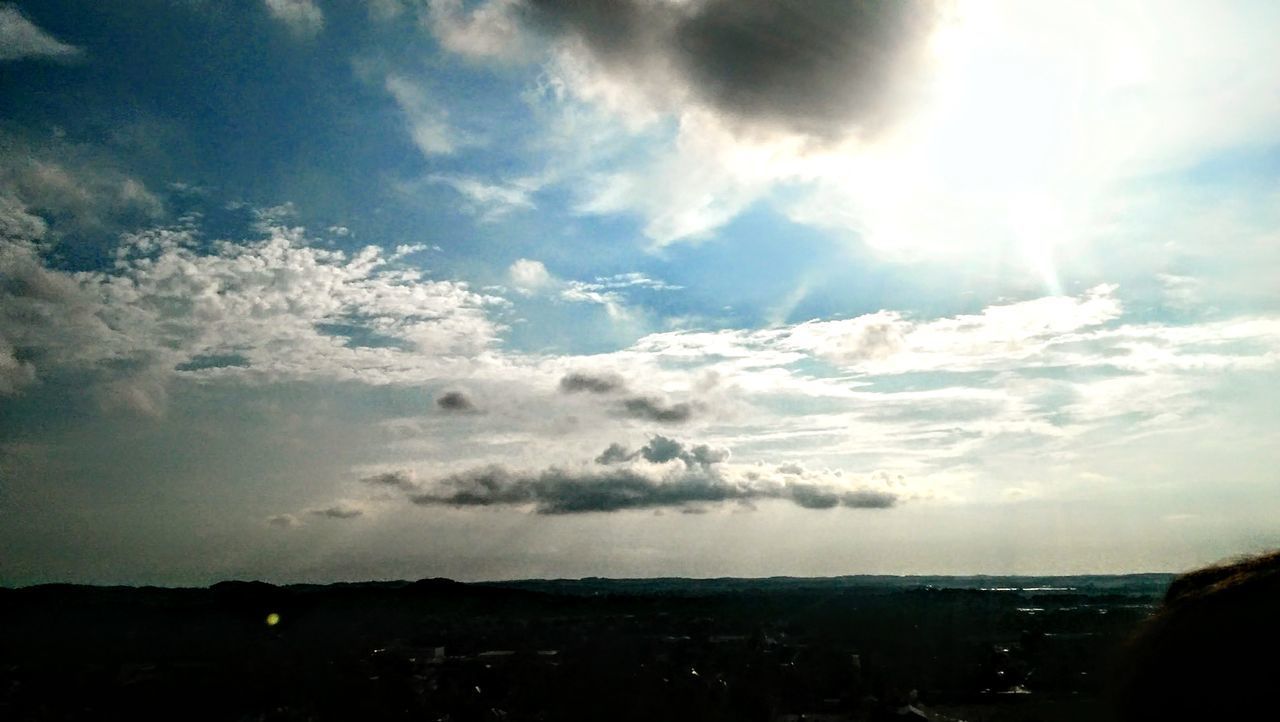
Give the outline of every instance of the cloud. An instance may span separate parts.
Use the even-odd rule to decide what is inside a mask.
[[[547,104],[548,137],[562,152],[552,174],[576,193],[575,209],[582,214],[633,213],[645,218],[644,232],[655,247],[707,236],[784,181],[803,185],[837,166],[844,174],[849,158],[812,158],[877,136],[908,108],[925,72],[918,72],[940,3],[778,3],[767,0],[698,0],[693,2],[514,0],[489,0],[467,10],[458,2],[434,2],[430,26],[443,46],[467,56],[527,62],[550,58],[533,102]]]
[[[635,454],[622,444],[614,442],[599,455],[594,460],[596,464],[606,465],[628,461],[634,458]]]
[[[32,240],[39,237],[52,242],[67,240],[80,243],[158,222],[164,215],[164,204],[143,183],[101,159],[78,157],[88,151],[55,143],[50,147],[41,147],[0,132],[0,230],[4,235]]]
[[[508,270],[508,279],[518,292],[527,296],[540,294],[570,303],[586,303],[602,306],[612,320],[620,322],[631,320],[632,314],[623,295],[625,291],[663,291],[676,290],[681,288],[638,273],[620,274],[608,277],[598,277],[593,281],[566,280],[557,277],[549,271],[543,263],[537,260],[522,258],[513,263]]]
[[[782,365],[806,356],[826,360],[863,373],[877,374],[1005,368],[1046,362],[1056,345],[1075,339],[1077,334],[1098,330],[1122,317],[1123,306],[1113,285],[1099,285],[1077,296],[1047,296],[1025,301],[987,306],[980,313],[928,320],[912,320],[895,311],[881,311],[849,319],[808,321],[793,325],[755,331],[671,332],[650,335],[636,342],[634,349],[674,357],[720,356],[765,365]]]
[[[686,402],[680,402],[673,404],[667,404],[661,400],[651,397],[633,397],[623,401],[622,407],[626,415],[641,419],[666,423],[682,423],[689,420],[693,413],[693,406]]]
[[[477,408],[471,399],[464,393],[460,391],[449,391],[437,398],[436,403],[438,407],[446,411],[454,412],[473,411]]]
[[[682,423],[688,421],[694,415],[695,405],[688,402],[668,403],[658,397],[637,395],[621,400],[618,407],[622,415],[633,418],[664,423]],[[616,373],[594,373],[575,371],[564,375],[560,380],[558,385],[561,392],[568,394],[584,392],[597,395],[603,395],[626,390],[626,381]]]
[[[716,449],[704,444],[688,447],[677,440],[659,435],[655,435],[643,446],[633,454],[628,456],[628,460],[639,457],[649,462],[659,464],[678,459],[691,468],[697,466],[706,467],[729,460],[729,453],[728,449]]]
[[[379,488],[392,488],[404,491],[409,491],[419,488],[415,480],[416,476],[412,470],[402,469],[375,474],[359,479],[362,483]]]
[[[80,55],[82,51],[78,48],[64,43],[50,35],[27,19],[16,6],[6,3],[0,5],[0,61],[33,58],[69,59]]]
[[[302,525],[302,521],[292,514],[285,513],[271,516],[266,519],[268,525],[279,528],[295,528]]]
[[[724,464],[729,453],[702,445],[689,447],[673,439],[657,436],[637,452],[627,452],[620,444],[613,444],[592,464],[575,467],[553,467],[539,471],[525,471],[494,464],[450,474],[409,497],[417,505],[462,507],[531,506],[539,514],[571,514],[646,509],[679,508],[684,509],[727,502],[749,503],[767,500],[787,500],[809,509],[828,509],[838,506],[881,510],[896,505],[899,496],[885,489],[848,487],[832,477],[814,477],[801,480],[776,477],[751,466],[747,470]]]
[[[527,179],[510,183],[488,183],[472,177],[443,175],[430,175],[427,180],[451,187],[467,200],[462,209],[484,221],[494,221],[512,212],[522,209],[534,209],[535,205],[530,196],[537,184]]]
[[[689,3],[645,2],[640,0],[571,2],[560,0],[531,0],[522,7],[527,24],[561,41],[601,76],[597,82],[620,83],[641,91],[656,106],[693,103],[710,109],[744,130],[781,130],[824,139],[843,137],[852,130],[870,131],[882,127],[901,93],[898,83],[918,63],[935,20],[934,3],[823,2],[780,3],[769,0],[705,0]]]
[[[514,262],[508,269],[508,277],[513,286],[519,291],[527,295],[552,286],[555,280],[542,262],[536,260],[521,258]]]
[[[32,363],[18,358],[15,348],[0,335],[0,396],[13,394],[36,381],[35,368]]]
[[[357,518],[364,515],[364,509],[349,502],[340,502],[333,505],[321,508],[311,509],[308,513],[323,518],[344,520]]]
[[[441,105],[431,99],[424,88],[403,76],[389,73],[385,81],[385,88],[394,98],[406,120],[411,138],[422,154],[427,157],[452,154],[463,140],[447,121],[447,113]]]
[[[324,14],[313,0],[264,0],[265,5],[272,16],[287,25],[291,31],[302,37],[314,37],[323,29],[325,21]]]
[[[192,228],[159,228],[124,235],[112,266],[98,271],[72,273],[48,268],[34,242],[0,238],[0,337],[14,350],[3,364],[10,391],[26,376],[71,373],[95,385],[101,405],[156,415],[164,406],[166,383],[178,373],[190,381],[235,378],[246,380],[356,379],[375,384],[448,377],[469,366],[495,340],[500,329],[487,318],[487,307],[502,300],[473,293],[462,283],[425,280],[423,272],[400,265],[375,246],[348,253],[311,246],[300,228],[267,227],[261,239],[208,243]]]
[[[462,0],[429,0],[428,11],[424,19],[431,31],[444,47],[451,51],[473,59],[500,59],[509,60],[526,56],[531,50],[526,30],[521,25],[519,14],[521,0],[492,0],[465,9]]]
[[[586,372],[571,372],[562,377],[559,382],[559,388],[563,393],[587,392],[598,394],[604,394],[625,389],[625,382],[620,375],[613,373],[594,374]]]

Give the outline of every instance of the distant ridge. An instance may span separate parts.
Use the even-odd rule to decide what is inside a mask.
[[[73,592],[77,590],[206,590],[227,594],[265,593],[270,591],[345,590],[395,590],[449,592],[485,589],[502,589],[559,593],[608,592],[633,593],[658,592],[761,591],[791,589],[813,590],[869,587],[959,589],[1005,591],[1017,590],[1106,592],[1110,588],[1141,586],[1164,589],[1178,575],[1164,571],[1120,574],[1051,575],[851,575],[811,577],[781,575],[765,577],[609,577],[591,576],[578,578],[522,579],[464,582],[442,577],[402,580],[339,581],[327,583],[307,582],[278,584],[264,581],[235,579],[219,581],[206,587],[105,584],[86,584],[59,582],[13,587],[0,586],[0,591],[35,590]]]

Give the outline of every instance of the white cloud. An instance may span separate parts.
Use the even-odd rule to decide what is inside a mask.
[[[289,26],[290,30],[300,36],[307,37],[312,37],[316,35],[323,29],[325,20],[323,13],[313,0],[264,0],[265,5],[273,17]]]
[[[530,194],[538,187],[536,182],[526,179],[508,183],[489,183],[472,177],[441,175],[431,175],[426,180],[450,186],[467,200],[462,208],[486,221],[493,221],[517,210],[536,208]]]
[[[429,0],[428,10],[423,19],[444,47],[453,52],[476,59],[487,58],[514,59],[528,52],[528,39],[516,16],[520,0],[497,0],[481,4],[468,10],[460,0]]]
[[[508,268],[508,280],[518,293],[527,296],[546,295],[568,303],[586,303],[601,306],[612,320],[617,322],[633,320],[633,310],[628,307],[624,292],[642,289],[653,291],[676,290],[680,288],[635,272],[597,278],[593,281],[564,280],[550,273],[542,262],[530,259],[519,259]]]
[[[553,282],[553,278],[542,262],[530,259],[521,258],[514,262],[508,270],[508,276],[514,287],[522,293],[529,294],[551,286]]]
[[[210,248],[189,229],[160,229],[127,235],[110,270],[70,274],[45,268],[32,244],[9,241],[0,246],[0,268],[5,279],[0,334],[14,347],[40,350],[34,367],[38,376],[72,369],[105,374],[99,396],[104,406],[129,408],[149,415],[162,411],[166,381],[179,372],[189,378],[239,378],[265,381],[310,378],[355,379],[374,384],[414,381],[454,374],[487,352],[501,328],[488,318],[488,309],[503,302],[471,292],[463,283],[427,280],[421,272],[390,262],[380,249],[368,247],[352,255],[310,246],[300,229],[274,228],[262,239],[239,243],[218,241]],[[29,373],[27,365],[7,363],[6,378]]]
[[[80,49],[62,42],[50,35],[27,19],[16,6],[7,3],[0,5],[0,61],[27,58],[69,59],[81,55]]]
[[[452,154],[462,140],[457,133],[447,122],[447,114],[444,108],[430,98],[424,88],[403,76],[389,73],[385,81],[385,88],[395,99],[407,121],[411,138],[420,151],[427,156]]]

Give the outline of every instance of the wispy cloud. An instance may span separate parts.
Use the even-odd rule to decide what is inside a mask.
[[[465,140],[448,122],[447,113],[442,104],[432,99],[424,87],[404,76],[390,73],[385,79],[385,88],[396,101],[405,119],[411,139],[424,156],[449,155]]]
[[[46,32],[27,19],[17,7],[8,3],[0,4],[0,61],[15,60],[26,58],[44,58],[58,60],[74,59],[83,53],[80,49],[62,42]]]
[[[264,0],[266,7],[272,16],[287,25],[293,33],[303,37],[312,37],[321,32],[325,23],[325,18],[322,10],[315,4],[314,0]]]
[[[509,183],[490,183],[471,177],[440,175],[428,176],[428,181],[445,185],[454,189],[465,199],[463,209],[485,221],[493,221],[519,210],[528,210],[536,208],[531,196],[538,184],[530,180],[523,180]]]

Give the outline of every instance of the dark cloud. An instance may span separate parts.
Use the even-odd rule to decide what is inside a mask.
[[[626,388],[623,378],[615,374],[591,374],[583,372],[573,372],[562,377],[559,383],[560,390],[565,393],[586,392],[601,394],[617,391]]]
[[[898,500],[898,496],[890,492],[866,489],[846,492],[840,495],[840,501],[841,505],[852,508],[882,509],[894,506]]]
[[[540,514],[566,514],[672,508],[701,510],[702,506],[732,501],[747,505],[760,500],[788,500],[807,509],[828,509],[838,506],[858,508],[888,508],[898,500],[892,493],[870,490],[851,491],[824,481],[794,481],[751,472],[739,478],[719,465],[728,458],[728,452],[703,445],[690,446],[659,435],[634,453],[619,444],[613,444],[598,457],[596,465],[577,468],[552,467],[541,471],[523,471],[500,465],[490,465],[456,473],[439,480],[430,490],[409,494],[414,504],[459,507],[532,506]],[[678,459],[684,462],[684,468],[673,473],[655,465]]]
[[[648,461],[655,463],[662,463],[674,458],[679,458],[688,466],[706,466],[727,461],[729,457],[729,451],[725,449],[715,449],[704,444],[687,447],[679,442],[669,438],[658,435],[652,438],[648,444],[640,449],[639,454]]]
[[[624,462],[633,459],[635,454],[631,452],[624,446],[616,442],[613,443],[595,459],[595,463],[605,465]]]
[[[436,399],[437,406],[447,411],[470,411],[475,410],[475,405],[467,395],[460,391],[451,391],[442,395]]]
[[[350,519],[362,516],[365,512],[361,509],[347,504],[340,503],[326,508],[313,509],[310,513],[316,516],[333,519]]]
[[[396,470],[381,473],[362,478],[360,482],[377,487],[389,487],[409,491],[417,488],[413,472],[409,470]]]
[[[685,401],[668,405],[658,399],[651,397],[634,397],[623,400],[623,409],[626,415],[635,418],[665,423],[682,423],[688,421],[693,414],[693,406]]]
[[[668,404],[656,397],[642,396],[634,396],[621,401],[621,411],[625,416],[663,423],[682,423],[689,420],[695,411],[691,403],[683,402]],[[626,389],[626,383],[621,376],[611,373],[596,374],[584,372],[572,372],[562,377],[558,385],[562,393],[574,393],[585,392],[595,394],[608,394]]]
[[[813,509],[828,509],[836,506],[841,502],[840,495],[828,487],[824,487],[816,484],[806,483],[791,483],[790,487],[792,501],[803,507]]]
[[[701,102],[740,124],[755,127],[779,127],[821,138],[841,137],[851,130],[873,130],[887,122],[897,98],[908,90],[908,76],[920,59],[938,14],[938,3],[864,0],[705,0],[686,3],[664,3],[641,0],[528,0],[525,5],[526,22],[553,36],[576,38],[609,73],[634,83],[662,82],[640,74],[672,74]]]
[[[189,361],[179,364],[174,368],[179,371],[197,371],[211,369],[232,367],[239,368],[249,367],[251,365],[249,359],[240,353],[230,353],[228,354],[210,354],[193,356]]]
[[[659,464],[678,459],[684,462],[687,467],[707,466],[729,460],[729,453],[728,449],[716,449],[704,444],[688,446],[674,439],[660,435],[654,435],[644,446],[633,452],[621,444],[613,443],[595,460],[597,464],[605,465],[635,460],[639,458],[652,463]]]
[[[421,494],[411,497],[415,503],[460,506],[478,506],[534,504],[537,511],[544,514],[562,514],[615,511],[645,508],[679,507],[692,503],[708,503],[751,498],[751,490],[710,474],[689,474],[670,480],[654,479],[632,468],[610,468],[582,471],[553,468],[531,474],[513,471],[498,465],[446,477],[442,484],[448,491],[441,495]]]

